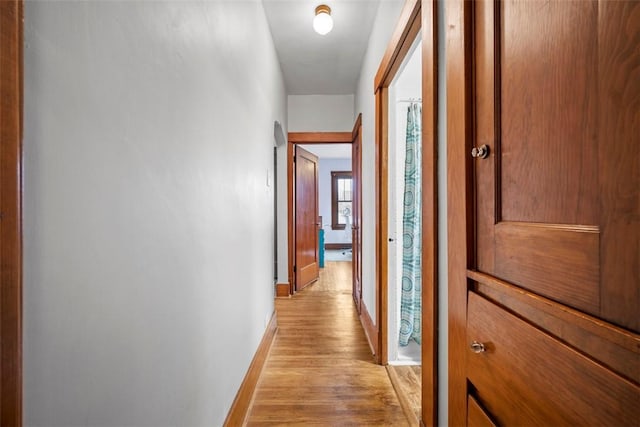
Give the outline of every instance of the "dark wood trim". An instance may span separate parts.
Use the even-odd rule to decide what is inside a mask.
[[[350,243],[325,243],[325,249],[330,250],[350,249],[352,248],[352,244]]]
[[[388,88],[382,87],[376,93],[375,99],[376,105],[376,144],[375,148],[376,166],[375,178],[376,186],[376,197],[375,202],[376,212],[376,320],[378,341],[377,346],[379,350],[376,355],[377,362],[384,365],[388,363],[387,344],[386,340],[388,320],[388,249],[387,243],[388,229],[388,215],[387,211],[388,201],[388,114],[387,110],[388,100]]]
[[[375,169],[374,173],[375,187],[375,198],[374,202],[375,210],[376,231],[375,236],[375,274],[374,281],[376,310],[378,310],[376,322],[377,331],[380,327],[380,319],[381,299],[383,283],[383,277],[382,273],[386,267],[383,262],[381,251],[382,244],[381,240],[383,231],[380,222],[382,215],[380,207],[382,194],[381,183],[381,169],[382,165],[381,148],[382,138],[381,134],[382,118],[382,109],[381,104],[382,90],[378,89],[375,93],[374,103],[375,101],[375,145],[374,149],[375,161]],[[382,363],[378,350],[380,343],[376,336],[376,349],[375,354],[377,363]]]
[[[295,144],[287,143],[287,204],[288,226],[288,272],[289,292],[290,296],[294,294],[295,286],[295,276],[294,272],[295,256],[295,199],[294,194],[295,182],[295,170],[294,166]]]
[[[362,113],[359,113],[353,128],[352,133],[353,140],[352,145],[352,165],[353,187],[354,194],[353,199],[352,244],[352,293],[358,314],[361,314],[362,298],[362,226],[361,222],[362,218]]]
[[[21,208],[22,188],[23,68],[23,0],[10,0],[0,2],[0,105],[0,133],[2,141],[0,145],[0,257],[2,261],[0,289],[0,426],[22,426],[22,212]]]
[[[353,144],[353,140],[357,137],[358,133],[362,126],[362,113],[359,113],[354,124],[354,126],[351,133],[352,133],[352,137],[351,138]]]
[[[421,14],[422,20],[421,30],[422,34],[422,175],[422,290],[422,342],[427,344],[421,346],[422,356],[422,420],[425,425],[438,425],[438,340],[437,332],[438,318],[438,209],[438,170],[437,166],[438,152],[438,73],[437,0],[422,0]]]
[[[289,297],[290,295],[290,287],[289,283],[277,283],[275,288],[276,292],[276,296],[277,298],[282,297]]]
[[[288,132],[287,157],[287,195],[288,237],[288,265],[289,295],[295,294],[295,275],[293,270],[295,258],[295,203],[294,190],[295,186],[294,159],[296,144],[339,144],[352,143],[352,132]]]
[[[352,132],[288,132],[288,140],[290,143],[303,144],[322,144],[345,143],[352,144]]]
[[[380,88],[389,86],[417,35],[420,30],[421,21],[420,17],[421,5],[421,0],[406,0],[402,10],[397,24],[381,62],[374,80],[374,92]]]
[[[352,171],[331,171],[331,218],[332,230],[343,230],[346,228],[346,224],[338,224],[338,202],[337,198],[338,188],[337,180],[340,178],[347,178],[352,179]],[[353,196],[351,201],[353,204]]]
[[[233,402],[225,421],[224,426],[230,427],[244,425],[246,417],[250,408],[253,397],[256,387],[270,350],[277,330],[277,319],[275,310],[273,314],[247,372]]]
[[[473,245],[469,240],[473,235],[468,229],[472,223],[470,219],[471,211],[470,158],[468,154],[472,144],[471,96],[471,63],[469,57],[471,42],[470,36],[472,4],[463,0],[453,0],[448,2],[445,11],[446,44],[447,118],[447,171],[448,219],[447,223],[448,249],[448,301],[449,359],[448,363],[449,385],[448,396],[449,414],[448,420],[450,425],[467,425],[467,391],[466,356],[467,352],[466,335],[466,303],[468,287],[467,270],[472,261],[471,253]]]
[[[378,353],[378,333],[364,301],[362,301],[361,308],[361,312],[359,317],[369,344],[373,354],[377,357]]]

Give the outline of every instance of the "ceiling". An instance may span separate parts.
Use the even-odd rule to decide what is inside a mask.
[[[315,94],[330,95],[355,93],[359,74],[378,6],[380,0],[263,0],[265,11],[281,66],[288,95],[308,95]],[[326,4],[331,8],[334,26],[331,32],[323,36],[314,32],[312,25],[315,8],[320,4]]]

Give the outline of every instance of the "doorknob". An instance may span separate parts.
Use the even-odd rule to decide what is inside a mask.
[[[489,146],[485,144],[484,144],[479,147],[474,147],[472,150],[471,154],[473,158],[479,158],[484,159],[488,157],[489,153]]]
[[[478,354],[486,351],[485,345],[482,343],[477,341],[473,341],[470,345],[471,350],[475,353]]]

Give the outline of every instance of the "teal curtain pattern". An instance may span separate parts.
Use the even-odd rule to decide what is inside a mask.
[[[409,106],[407,114],[406,145],[406,152],[404,178],[403,232],[402,279],[401,305],[400,309],[401,317],[399,340],[400,346],[406,346],[411,339],[415,340],[419,345],[421,341],[421,243],[422,239],[421,214],[422,201],[421,194],[421,124],[421,104],[414,103]]]

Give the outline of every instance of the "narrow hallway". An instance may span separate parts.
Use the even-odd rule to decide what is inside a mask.
[[[407,421],[384,367],[375,364],[352,300],[351,291],[351,271],[349,262],[327,262],[325,267],[320,273],[319,281],[290,298],[275,300],[279,328],[255,393],[254,400],[247,418],[249,425],[281,424],[364,425],[407,425]]]

